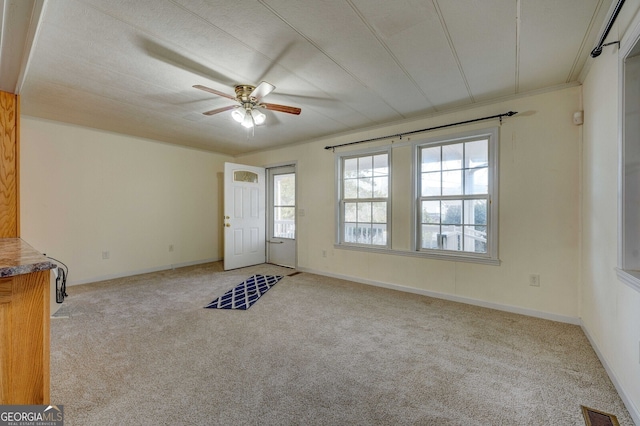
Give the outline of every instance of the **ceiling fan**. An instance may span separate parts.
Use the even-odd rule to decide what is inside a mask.
[[[272,92],[276,88],[272,84],[262,81],[258,86],[246,85],[243,84],[235,86],[236,97],[202,85],[195,85],[192,87],[223,97],[236,101],[240,105],[232,105],[208,111],[203,113],[205,115],[212,115],[227,111],[232,110],[232,117],[243,126],[247,128],[251,128],[255,125],[259,125],[264,123],[266,116],[258,109],[264,109],[291,114],[299,115],[302,109],[289,106],[261,102],[262,98]]]

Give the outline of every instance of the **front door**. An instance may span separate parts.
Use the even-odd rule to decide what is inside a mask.
[[[265,237],[266,233],[265,216],[265,199],[266,191],[265,178],[266,174],[263,168],[225,162],[224,186],[224,269],[229,270],[264,263],[266,258]]]
[[[295,268],[296,263],[296,179],[295,166],[285,166],[267,169],[268,181],[268,197],[269,201],[268,214],[267,255],[269,263]]]

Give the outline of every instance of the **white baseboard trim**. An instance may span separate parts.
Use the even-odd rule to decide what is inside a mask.
[[[616,375],[610,367],[606,359],[600,350],[595,341],[582,321],[581,320],[580,325],[583,331],[597,355],[601,363],[604,367],[609,377],[621,398],[631,417],[636,425],[640,425],[640,411],[634,403],[632,399],[630,399],[618,379]]]
[[[297,270],[324,276],[356,282],[369,285],[391,289],[446,300],[513,313],[575,325],[581,325],[580,319],[568,316],[502,304],[475,299],[449,294],[414,288],[391,283],[365,279],[357,277],[339,274],[328,273],[324,271],[315,270],[310,268],[298,267]]]
[[[138,270],[122,273],[103,275],[75,281],[71,280],[67,282],[67,286],[79,285],[98,282],[108,280],[138,275],[166,270],[174,269],[208,263],[219,261],[223,259],[209,258],[211,259],[204,259],[200,260],[160,266],[152,268]]]

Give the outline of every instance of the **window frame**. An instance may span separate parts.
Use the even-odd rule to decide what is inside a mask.
[[[295,169],[294,170],[278,173],[276,172],[270,173],[268,181],[270,193],[269,199],[270,221],[268,225],[269,231],[268,230],[269,239],[275,239],[296,240],[297,233],[296,224],[296,186],[297,184],[296,179],[297,177]],[[276,196],[275,189],[276,179],[281,176],[293,176],[294,184],[293,204],[276,204]],[[293,209],[293,236],[291,237],[279,236],[281,235],[275,235],[276,216],[277,218],[276,209],[279,208],[289,208]],[[283,169],[289,169],[294,167],[280,167]]]
[[[392,190],[392,154],[391,147],[381,147],[357,151],[341,153],[336,156],[336,191],[337,197],[336,224],[337,222],[335,239],[337,247],[370,250],[390,250],[391,246],[391,238],[392,232],[391,228]],[[364,199],[367,202],[386,202],[386,244],[382,245],[348,242],[344,241],[345,222],[344,217],[345,213],[344,182],[343,169],[345,160],[349,159],[373,156],[382,154],[387,154],[388,180],[387,197],[383,198],[375,197]]]
[[[413,149],[413,187],[412,248],[425,257],[455,261],[466,261],[499,265],[498,236],[499,223],[498,221],[499,203],[499,134],[498,127],[489,128],[430,138],[415,142]],[[467,251],[421,248],[421,202],[424,198],[421,193],[421,159],[420,152],[422,148],[441,146],[474,141],[482,139],[488,139],[488,189],[486,195],[481,194],[454,196],[441,195],[440,197],[427,197],[431,199],[470,199],[487,198],[487,208],[486,222],[487,229],[487,253],[479,253]]]
[[[630,198],[637,197],[640,190],[636,185],[632,185],[632,180],[627,181],[627,150],[630,149],[627,139],[627,125],[630,120],[626,120],[627,110],[627,86],[626,81],[627,77],[626,64],[628,59],[634,58],[640,55],[640,23],[636,18],[633,29],[625,39],[618,53],[619,71],[618,86],[619,94],[618,99],[619,103],[618,126],[618,226],[617,233],[618,247],[616,272],[618,279],[636,291],[640,291],[640,271],[632,269],[626,260],[630,249],[627,245],[627,240],[637,238],[638,221],[628,217],[625,211]]]

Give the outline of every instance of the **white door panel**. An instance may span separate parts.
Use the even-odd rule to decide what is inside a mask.
[[[266,233],[265,212],[266,189],[265,182],[265,169],[256,167],[232,163],[225,163],[224,187],[224,269],[226,270],[264,263],[266,258],[265,237]]]

